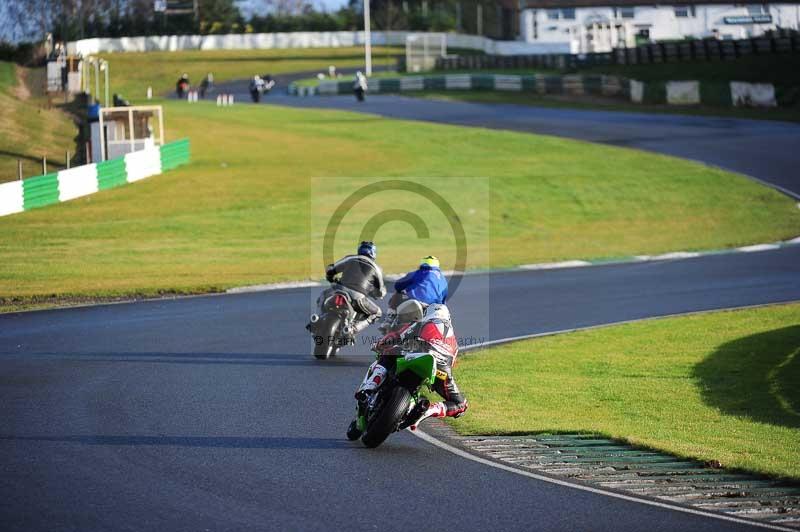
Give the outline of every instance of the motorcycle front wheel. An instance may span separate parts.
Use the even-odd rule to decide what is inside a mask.
[[[380,445],[391,433],[395,431],[407,412],[411,401],[411,393],[405,388],[401,386],[396,386],[390,393],[389,399],[383,404],[381,409],[373,419],[369,421],[366,430],[361,439],[362,443],[369,448],[374,448]]]

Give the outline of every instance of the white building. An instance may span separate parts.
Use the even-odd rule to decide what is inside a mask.
[[[575,0],[579,4],[570,8],[570,0],[531,0],[521,12],[520,23],[521,39],[531,43],[568,43],[573,53],[608,52],[617,47],[631,47],[644,42],[705,38],[738,39],[758,36],[769,30],[782,29],[800,29],[800,4],[719,4],[635,5],[631,2],[616,6],[589,6],[585,0]]]

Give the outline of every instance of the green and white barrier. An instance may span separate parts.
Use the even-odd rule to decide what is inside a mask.
[[[533,92],[541,94],[593,94],[609,96],[628,96],[628,80],[614,76],[550,75],[536,74],[524,75],[479,74],[458,74],[405,76],[393,78],[373,78],[368,80],[368,92],[373,93],[396,93],[429,90],[489,90],[519,92]],[[291,83],[288,89],[289,95],[304,96],[347,94],[352,92],[353,81],[323,80],[316,86],[302,86]]]
[[[694,81],[641,82],[636,80],[630,80],[630,97],[632,102],[637,103],[684,105],[693,105],[702,104],[714,106],[726,106],[773,107],[777,105],[775,87],[771,84],[750,83],[742,82],[716,82]]]
[[[700,103],[700,85],[698,81],[670,81],[666,83],[666,100],[668,104],[677,105],[691,105]]]
[[[762,84],[758,83],[730,82],[731,98],[734,106],[752,106],[773,107],[777,105],[775,88],[772,84],[764,83]]]
[[[368,91],[374,94],[434,90],[439,91],[486,90],[535,93],[542,94],[594,95],[629,98],[633,103],[647,103],[681,105],[705,104],[715,106],[777,106],[775,89],[772,84],[700,82],[696,80],[644,82],[614,76],[596,75],[559,75],[541,74],[521,75],[477,74],[459,74],[404,76],[395,78],[373,78],[368,80]],[[301,86],[294,84],[289,85],[289,94],[300,96],[351,94],[353,81],[323,80],[316,86]]]
[[[161,146],[149,148],[127,154],[123,157],[98,163],[94,163],[22,180],[0,184],[0,217],[81,197],[153,176],[190,162],[190,144],[187,138]]]

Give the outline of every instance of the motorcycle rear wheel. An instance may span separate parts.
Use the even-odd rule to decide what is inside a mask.
[[[369,448],[374,448],[380,445],[391,433],[395,431],[407,412],[411,401],[411,393],[405,388],[401,386],[397,386],[392,390],[389,398],[383,405],[380,411],[370,423],[368,423],[367,428],[361,439],[362,443]]]
[[[317,359],[324,360],[336,355],[338,348],[335,342],[330,341],[338,331],[339,327],[339,319],[329,319],[325,324],[317,329],[319,334],[315,336],[321,336],[324,340],[318,345],[315,341],[314,351],[314,355]]]

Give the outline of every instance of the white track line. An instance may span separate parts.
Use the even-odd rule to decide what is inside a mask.
[[[779,244],[759,244],[755,245],[747,246],[736,248],[737,251],[742,252],[756,252],[772,250],[781,248]]]
[[[518,266],[519,269],[528,270],[540,270],[555,269],[591,266],[590,262],[582,260],[569,260],[559,262],[545,263],[529,264]]]
[[[448,444],[420,430],[415,431],[407,430],[412,434],[433,445],[463,458],[485,465],[538,480],[597,494],[672,510],[690,514],[769,529],[790,532],[797,532],[797,529],[780,526],[775,524],[743,519],[719,513],[715,513],[656,501],[606,490],[564,480],[549,477],[489,460],[473,454]],[[791,303],[796,301],[787,302],[759,304],[674,314],[620,321],[611,323],[518,336],[489,341],[479,345],[464,347],[461,351],[479,349],[489,346],[536,338],[639,322],[682,316],[773,306]]]
[[[258,292],[277,290],[296,288],[315,287],[322,286],[322,282],[312,281],[290,281],[288,282],[257,285],[252,285],[236,287],[226,290],[226,293],[233,294],[241,293]]]

